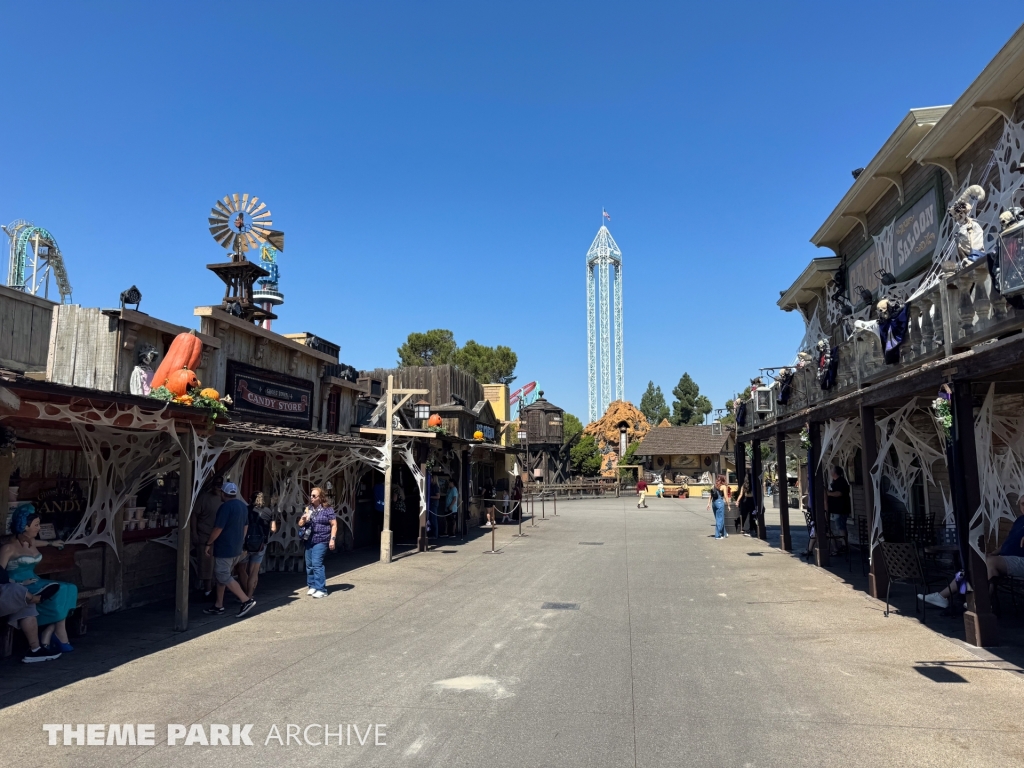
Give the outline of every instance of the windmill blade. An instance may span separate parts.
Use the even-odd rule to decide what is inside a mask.
[[[230,232],[230,229],[225,226],[219,226],[217,227],[210,227],[210,231],[215,240],[220,240],[225,234]]]
[[[226,220],[221,217],[211,217],[207,219],[211,229],[217,227],[226,226]]]
[[[224,196],[223,200],[225,207],[229,215],[232,213],[232,205],[231,201],[230,196]]]
[[[257,214],[252,215],[251,217],[254,221],[267,219],[272,216],[271,210],[267,209],[267,210]]]
[[[250,213],[251,216],[255,216],[258,213],[262,211],[267,207],[265,203],[260,203],[258,207],[254,208]]]
[[[246,213],[252,214],[254,208],[255,208],[259,198],[254,195],[249,202],[249,206]]]
[[[215,210],[219,211],[223,214],[225,218],[230,217],[231,213],[230,209],[225,204],[218,200],[215,204]],[[227,200],[227,198],[224,199]]]
[[[267,239],[271,246],[273,246],[277,251],[284,252],[284,231],[269,230],[267,234]]]
[[[241,206],[240,210],[245,211],[248,205],[249,193],[243,193],[241,202]]]
[[[240,210],[239,196],[238,193],[232,193],[233,204],[234,203],[232,210],[236,212]]]
[[[222,245],[222,247],[230,249],[234,246],[235,233],[229,230],[227,230],[214,238]]]

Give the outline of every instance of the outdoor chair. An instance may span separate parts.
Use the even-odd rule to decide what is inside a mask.
[[[855,526],[855,533],[847,544],[850,549],[857,548],[862,568],[862,575],[866,576],[868,572],[870,557],[870,531],[868,525],[868,520],[866,516],[860,515],[853,519]],[[852,570],[852,554],[851,556],[851,572]]]
[[[920,613],[922,623],[926,623],[926,615],[927,605],[924,601],[919,599],[918,595],[927,595],[930,591],[929,582],[922,567],[920,558],[916,545],[912,543],[890,543],[882,541],[880,546],[889,581],[886,594],[886,607],[884,615],[888,616],[890,612],[890,597],[891,587],[894,583],[911,585],[914,589],[915,601],[915,612]],[[918,607],[919,603],[922,607],[919,611]]]

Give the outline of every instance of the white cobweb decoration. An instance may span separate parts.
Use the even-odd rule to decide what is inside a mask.
[[[811,309],[805,310],[801,307],[801,313],[805,322],[805,333],[799,344],[797,351],[797,357],[794,364],[799,360],[799,353],[805,353],[814,354],[818,340],[828,337],[822,328],[819,316],[817,304]]]
[[[819,465],[829,466],[834,463],[845,467],[860,445],[860,418],[846,418],[826,421],[823,425],[822,432]]]
[[[128,498],[137,494],[144,484],[154,479],[159,475],[178,468],[179,459],[166,433],[151,431],[143,432],[126,430],[94,424],[83,424],[75,422],[74,429],[81,445],[90,472],[88,505],[78,525],[66,541],[91,546],[98,542],[107,543],[116,554],[114,531],[116,515]]]
[[[936,445],[938,438],[930,433],[919,431],[913,422],[913,418],[924,413],[924,409],[919,407],[917,399],[913,398],[898,410],[876,421],[879,432],[877,457],[870,471],[870,475],[873,491],[873,509],[871,535],[871,547],[872,553],[882,538],[882,477],[889,479],[887,490],[909,508],[910,504],[910,490],[920,476],[929,485],[937,485],[932,468],[936,461],[945,461],[945,453]],[[895,453],[896,459],[895,465],[891,460],[891,453]],[[927,418],[933,422],[932,414],[926,413]]]
[[[1024,120],[1018,123],[1005,119],[1003,133],[993,152],[991,161],[979,183],[984,185],[991,170],[995,169],[997,177],[986,189],[986,199],[978,205],[975,218],[984,229],[984,246],[987,253],[995,248],[1000,228],[999,215],[1015,205],[1021,205],[1021,191],[1024,187],[1024,173],[1014,170],[1024,159]]]
[[[420,518],[424,518],[427,511],[427,504],[426,479],[420,468],[415,462],[410,444],[401,445],[398,451],[399,455],[409,469],[416,482],[419,495]]]
[[[981,503],[970,519],[970,544],[982,558],[985,554],[978,546],[979,536],[995,536],[1000,519],[1015,520],[1015,514],[1007,495],[1024,493],[1024,421],[1019,402],[1014,401],[1013,407],[997,409],[995,398],[995,385],[991,384],[974,423]]]

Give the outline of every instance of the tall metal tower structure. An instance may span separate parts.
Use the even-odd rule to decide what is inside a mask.
[[[49,279],[52,273],[62,303],[71,303],[72,290],[60,250],[53,235],[44,228],[34,226],[29,222],[19,219],[6,226],[0,227],[7,235],[10,241],[7,286],[37,296],[41,294],[48,299]]]
[[[588,384],[589,406],[589,422],[596,421],[607,409],[610,401],[624,397],[624,377],[622,311],[622,253],[607,227],[602,225],[587,253]],[[612,358],[612,324],[614,324],[615,387],[613,391],[611,374]],[[613,283],[610,287],[609,270],[614,270]],[[600,354],[598,354],[598,327],[600,340]],[[600,380],[597,372],[600,364]]]

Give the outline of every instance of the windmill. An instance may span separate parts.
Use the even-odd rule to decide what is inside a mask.
[[[270,228],[272,224],[272,215],[266,203],[247,193],[234,193],[216,201],[208,218],[210,233],[217,243],[231,252],[230,261],[207,265],[227,286],[221,306],[225,311],[245,321],[268,324],[277,317],[264,302],[259,302],[253,294],[253,285],[256,280],[270,278],[271,272],[248,260],[245,253],[267,243],[277,252],[284,250],[284,233]]]

